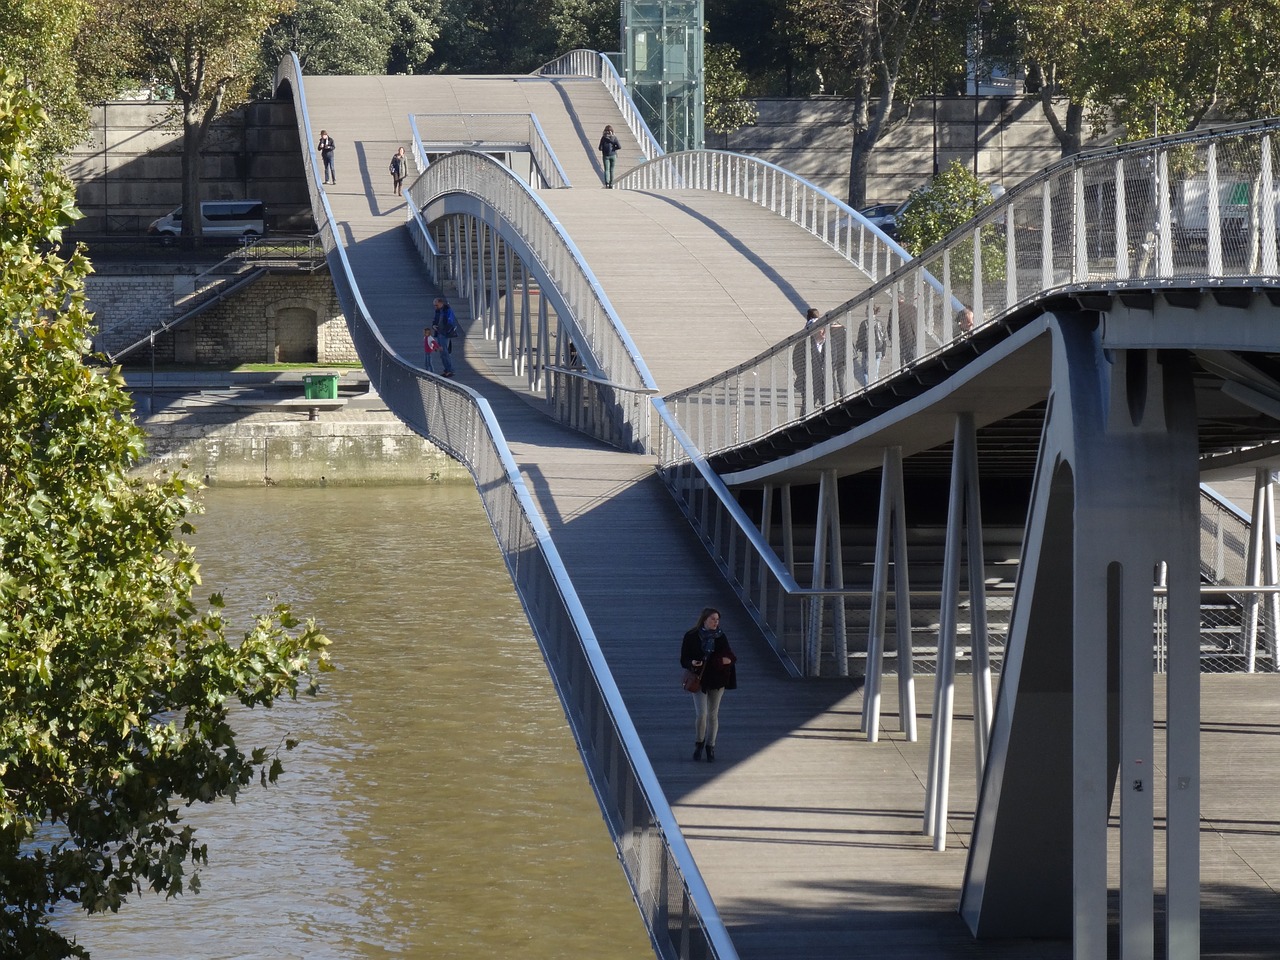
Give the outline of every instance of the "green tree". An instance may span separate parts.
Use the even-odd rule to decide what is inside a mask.
[[[741,53],[740,65],[748,78],[748,90],[752,96],[799,96],[832,91],[824,89],[824,80],[819,73],[800,13],[795,10],[789,0],[706,0],[705,13],[708,29],[719,43],[726,43]]]
[[[427,71],[446,73],[525,73],[557,56],[552,0],[452,0],[441,11],[441,29],[439,41],[426,67]]]
[[[1018,19],[1028,70],[1029,85],[1038,90],[1042,112],[1058,140],[1064,157],[1078,153],[1082,147],[1087,122],[1092,118],[1096,126],[1102,124],[1098,80],[1110,72],[1114,45],[1112,37],[1123,30],[1123,22],[1129,15],[1128,5],[1100,5],[1079,0],[1014,0],[1013,8]]]
[[[297,6],[268,27],[262,42],[263,68],[257,88],[262,95],[269,95],[276,65],[284,57],[296,51],[305,73],[323,75],[409,74],[417,72],[430,55],[438,30],[436,19],[438,3],[412,3],[408,0],[297,0]]]
[[[747,77],[739,67],[740,53],[729,44],[708,44],[704,49],[705,95],[704,107],[706,128],[717,133],[729,133],[756,122],[759,114],[755,103],[746,99]]]
[[[806,25],[807,34],[815,50],[816,64],[826,79],[840,77],[838,92],[846,92],[852,99],[852,138],[848,184],[848,203],[856,208],[865,205],[867,176],[873,149],[884,136],[907,119],[896,96],[901,78],[910,75],[911,52],[918,49],[919,35],[933,8],[931,0],[886,0],[872,4],[862,0],[791,0],[793,9]]]
[[[315,685],[316,671],[327,668],[324,637],[280,605],[237,641],[228,638],[216,595],[202,613],[191,595],[200,575],[186,536],[195,504],[188,483],[176,475],[148,482],[129,478],[144,449],[118,369],[97,373],[81,362],[92,332],[82,281],[90,266],[81,253],[60,250],[61,231],[76,217],[71,186],[60,173],[35,169],[32,139],[46,119],[30,91],[9,71],[0,73],[0,305],[6,321],[0,326],[0,956],[47,958],[89,955],[48,927],[50,912],[72,902],[91,912],[114,911],[144,887],[170,895],[199,888],[197,868],[208,852],[179,814],[181,806],[230,797],[255,780],[273,783],[281,770],[278,749],[242,749],[232,722],[232,709],[267,705]]]
[[[324,75],[358,75],[381,74],[386,71],[393,33],[390,16],[385,4],[379,0],[298,0],[296,7],[268,27],[263,38],[263,60],[267,71],[273,72],[278,61],[291,52],[296,52],[305,73]]]
[[[212,122],[219,114],[240,104],[247,96],[252,82],[261,67],[261,41],[269,26],[294,9],[294,0],[167,0],[162,4],[124,4],[120,10],[122,24],[137,41],[137,54],[133,67],[140,77],[154,76],[172,87],[180,106],[182,125],[183,235],[200,236],[201,167],[200,156]]]
[[[394,74],[415,74],[424,72],[424,68],[432,53],[440,31],[440,0],[387,0],[387,8],[393,29],[393,38],[387,61],[387,72]]]
[[[1108,58],[1096,72],[1097,97],[1126,129],[1126,140],[1152,134],[1157,126],[1162,133],[1196,129],[1205,119],[1216,115],[1245,119],[1272,115],[1280,109],[1280,53],[1272,37],[1280,5],[1274,0],[1212,0],[1195,3],[1184,0],[1138,0],[1122,7],[1126,15],[1114,18]]]
[[[918,256],[973,219],[994,198],[990,187],[980,181],[964,163],[955,160],[926,185],[910,193],[905,209],[897,216],[897,240],[914,256]],[[985,282],[994,282],[1005,276],[1000,224],[988,224],[981,229],[982,274]],[[971,288],[974,273],[972,237],[961,237],[953,249],[951,260],[951,279],[957,290]]]
[[[60,154],[85,137],[88,116],[87,105],[115,94],[124,81],[122,69],[128,36],[113,27],[108,8],[93,0],[0,0],[0,63],[20,71],[21,80],[37,93],[45,107],[45,114],[34,134],[41,162],[56,163]]]
[[[616,52],[620,46],[620,30],[619,7],[617,0],[554,0],[552,19],[555,32],[555,45],[552,56],[576,49],[587,49],[602,52]]]

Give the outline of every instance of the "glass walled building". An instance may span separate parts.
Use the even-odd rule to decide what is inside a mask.
[[[666,152],[702,148],[704,144],[703,109],[703,0],[622,0],[623,56],[625,75],[632,97],[658,141]]]

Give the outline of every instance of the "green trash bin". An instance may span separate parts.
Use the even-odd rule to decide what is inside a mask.
[[[314,400],[337,399],[337,390],[338,376],[334,374],[306,374],[304,378],[304,398]]]

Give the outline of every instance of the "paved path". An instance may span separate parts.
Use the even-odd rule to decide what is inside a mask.
[[[929,725],[912,745],[887,727],[875,746],[857,736],[861,696],[853,680],[789,680],[654,475],[651,458],[614,451],[553,423],[531,403],[490,346],[473,330],[461,350],[459,379],[488,397],[566,563],[659,777],[743,958],[994,958],[1002,960],[1067,960],[1067,943],[974,943],[955,913],[975,795],[969,739],[963,724],[957,733],[948,850],[936,854],[920,832]],[[338,184],[328,192],[366,301],[389,342],[411,360],[419,360],[422,322],[432,295],[403,231],[404,211],[384,171],[395,146],[409,142],[407,114],[474,110],[536,112],[575,188],[543,194],[589,261],[664,391],[676,389],[745,358],[794,329],[806,303],[828,306],[852,296],[862,281],[809,235],[743,202],[703,194],[662,197],[600,189],[593,145],[604,122],[626,130],[598,83],[517,78],[311,78],[305,83],[313,124],[338,138]],[[1206,957],[1274,957],[1279,880],[1276,789],[1280,764],[1274,678],[1206,678],[1206,718],[1205,862]],[[678,639],[703,605],[719,606],[740,659],[740,689],[727,695],[716,764],[692,763],[692,709],[677,684]],[[1246,793],[1213,765],[1265,754]],[[1227,904],[1246,905],[1269,939],[1216,911]],[[888,684],[884,723],[896,724],[892,683]],[[928,710],[930,690],[922,683],[919,702]]]

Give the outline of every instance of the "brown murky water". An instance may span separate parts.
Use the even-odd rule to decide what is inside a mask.
[[[531,631],[514,593],[475,491],[465,485],[427,488],[211,490],[196,539],[207,592],[224,592],[232,617],[266,608],[270,592],[320,621],[332,640],[338,672],[328,675],[322,696],[243,718],[253,743],[274,744],[289,735],[302,738],[277,789],[249,789],[241,801],[188,812],[211,851],[200,894],[169,901],[147,895],[115,916],[68,915],[62,922],[98,960],[405,957],[645,958],[653,955]]]

